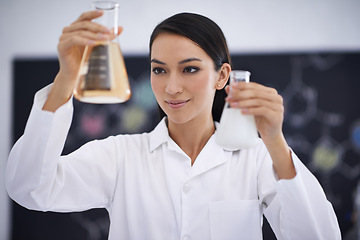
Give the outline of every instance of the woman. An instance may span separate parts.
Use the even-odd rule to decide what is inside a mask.
[[[71,123],[72,111],[71,97],[84,46],[111,37],[109,30],[90,21],[103,13],[98,11],[83,13],[70,27],[65,27],[58,45],[60,69],[52,85],[38,91],[24,134],[13,147],[9,157],[6,173],[6,182],[9,195],[20,204],[30,209],[61,212],[78,211],[103,207],[108,210],[111,222],[108,239],[262,239],[262,214],[266,216],[278,239],[340,239],[340,232],[335,214],[318,182],[289,148],[282,133],[283,113],[282,97],[275,90],[255,83],[241,83],[230,86],[232,90],[226,101],[246,114],[255,115],[257,128],[262,139],[256,147],[245,150],[235,149],[230,151],[215,144],[216,126],[211,113],[216,92],[224,88],[231,70],[230,59],[224,36],[219,27],[209,19],[199,15],[186,13],[174,15],[161,23],[156,27],[150,39],[151,83],[157,102],[166,115],[151,133],[112,136],[107,139],[89,142],[76,151],[66,156],[60,156]]]

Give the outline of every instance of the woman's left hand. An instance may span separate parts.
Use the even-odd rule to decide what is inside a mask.
[[[284,118],[284,112],[283,99],[274,88],[267,87],[253,82],[246,83],[244,82],[238,82],[232,84],[226,88],[226,92],[229,94],[226,100],[230,105],[232,107],[241,109],[242,113],[248,115],[253,115],[255,118],[257,129],[265,143],[275,140],[282,136],[282,126]]]
[[[284,117],[284,112],[283,99],[274,88],[267,87],[253,82],[247,83],[243,82],[237,82],[226,88],[226,90],[229,95],[226,99],[232,108],[240,108],[243,114],[252,115],[254,116],[258,132],[260,133],[261,137],[269,152],[273,162],[273,165],[279,179],[290,179],[296,176],[296,172],[287,143],[282,132],[282,128]]]

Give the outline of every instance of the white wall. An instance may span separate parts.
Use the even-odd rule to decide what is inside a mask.
[[[227,38],[231,52],[245,53],[258,52],[289,52],[329,50],[334,51],[360,51],[360,1],[356,0],[271,0],[255,0],[251,1],[241,0],[188,0],[176,1],[154,0],[138,0],[120,1],[120,22],[125,29],[120,39],[121,48],[125,54],[147,54],[149,36],[155,25],[165,18],[175,13],[185,11],[201,13],[215,20],[222,28]],[[90,0],[64,0],[60,1],[38,0],[0,0],[0,111],[2,115],[0,121],[0,239],[7,239],[8,235],[10,210],[8,206],[9,202],[5,191],[3,178],[6,159],[11,146],[11,127],[12,99],[11,88],[12,84],[11,63],[15,56],[29,56],[33,57],[56,56],[56,49],[58,38],[64,26],[71,23],[83,11],[89,9]]]

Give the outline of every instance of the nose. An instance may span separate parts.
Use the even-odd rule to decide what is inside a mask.
[[[182,83],[181,79],[178,75],[174,73],[175,74],[170,74],[168,80],[167,78],[166,86],[165,90],[167,94],[173,95],[181,93],[183,89],[182,87]]]

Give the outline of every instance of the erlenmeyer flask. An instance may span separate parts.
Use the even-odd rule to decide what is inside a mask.
[[[105,26],[113,31],[115,38],[111,40],[98,42],[92,46],[86,46],[83,55],[74,91],[75,98],[83,102],[104,104],[107,103],[121,103],[127,101],[131,95],[130,85],[122,53],[118,41],[118,13],[119,3],[108,1],[97,1],[92,3],[92,9],[101,10],[105,13],[100,17],[93,20],[100,24]]]
[[[250,148],[256,145],[259,141],[259,139],[255,121],[254,116],[250,115],[243,115],[240,109],[236,108],[231,108],[228,102],[226,102],[221,116],[219,128],[217,132],[216,140],[219,145],[225,148],[232,149],[243,149]],[[246,71],[238,70],[234,70],[230,72],[230,83],[243,81],[248,83],[250,79],[250,72]]]

